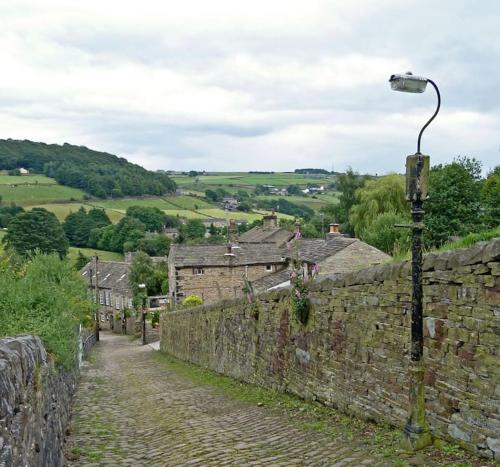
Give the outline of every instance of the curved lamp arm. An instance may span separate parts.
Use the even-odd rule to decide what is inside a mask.
[[[417,150],[417,154],[420,154],[421,140],[422,135],[424,131],[437,115],[440,109],[441,101],[440,91],[435,83],[435,82],[430,79],[427,79],[428,83],[430,83],[434,88],[437,94],[438,101],[436,110],[432,116],[422,128],[420,132],[418,137]]]

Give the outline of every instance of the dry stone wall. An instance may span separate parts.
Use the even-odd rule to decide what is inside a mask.
[[[0,467],[23,466],[48,466],[55,467],[63,465],[63,452],[64,432],[68,424],[71,398],[75,388],[76,376],[57,371],[48,361],[47,354],[39,338],[31,336],[21,336],[14,338],[0,339]]]
[[[177,357],[244,381],[293,393],[361,416],[402,426],[407,414],[408,386],[409,333],[411,298],[410,265],[407,261],[375,266],[315,283],[311,286],[312,309],[307,325],[301,325],[290,310],[288,291],[277,291],[260,296],[257,303],[250,305],[241,301],[231,301],[163,314],[161,326],[161,350]],[[431,430],[435,436],[457,442],[486,457],[500,459],[500,238],[467,249],[427,255],[424,261],[424,315],[426,380],[426,411]]]

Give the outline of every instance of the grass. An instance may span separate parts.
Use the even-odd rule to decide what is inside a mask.
[[[98,256],[99,260],[104,261],[124,261],[124,256],[120,253],[107,251],[87,248],[70,247],[67,257],[74,265],[79,251],[86,257]]]
[[[410,465],[405,459],[411,459],[415,454],[406,452],[402,447],[402,431],[382,424],[376,424],[343,414],[339,411],[314,402],[305,401],[293,395],[241,382],[231,378],[177,359],[165,353],[156,352],[151,355],[156,362],[168,370],[173,371],[196,384],[209,386],[235,400],[264,407],[275,413],[289,417],[291,423],[302,429],[317,431],[333,437],[360,444],[375,454],[392,461],[389,465]],[[423,462],[418,465],[453,466],[494,465],[487,461],[479,460],[458,447],[441,442],[439,447],[430,447],[420,451],[418,455]]]
[[[47,177],[44,175],[39,175],[15,176],[11,176],[4,174],[0,174],[0,185],[24,184],[45,184],[52,185],[57,184],[56,180],[52,178]]]
[[[477,233],[473,233],[469,234],[457,241],[453,242],[446,243],[435,251],[439,252],[444,251],[471,247],[476,243],[480,241],[485,241],[490,240],[494,238],[500,238],[500,227],[497,228]]]
[[[298,205],[306,206],[316,211],[325,206],[330,204],[334,204],[338,203],[338,196],[335,194],[322,194],[324,195],[319,195],[315,198],[308,196],[287,196],[263,195],[257,196],[257,200],[269,200],[274,201],[278,204],[279,198],[285,198],[286,200]]]
[[[5,204],[12,202],[22,206],[30,206],[45,203],[76,200],[81,200],[86,195],[83,191],[73,188],[55,184],[49,185],[34,185],[20,185],[14,186],[4,185],[0,185],[0,195]]]
[[[439,253],[457,249],[468,248],[481,241],[487,241],[496,238],[500,238],[500,227],[498,227],[493,229],[477,233],[472,233],[465,236],[459,240],[452,242],[445,243],[441,247],[425,251],[423,253]],[[399,252],[393,256],[393,261],[399,261],[411,259],[411,250]]]
[[[196,177],[182,176],[176,176],[170,177],[181,187],[187,186],[206,185],[222,186],[221,187],[232,185],[236,187],[245,187],[254,186],[258,184],[264,185],[283,186],[288,186],[294,184],[302,186],[309,184],[320,184],[331,183],[336,177],[329,175],[321,175],[316,178],[309,175],[286,173],[262,174],[238,173],[220,173],[216,174]]]

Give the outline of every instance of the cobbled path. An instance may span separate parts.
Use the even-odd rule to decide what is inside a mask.
[[[93,362],[85,366],[74,403],[73,420],[67,445],[67,466],[165,466],[188,465],[215,466],[278,466],[307,465],[322,466],[369,465],[395,465],[387,459],[378,458],[368,453],[361,440],[341,441],[320,432],[299,429],[291,424],[289,418],[253,404],[234,400],[207,386],[199,386],[165,367],[153,358],[153,350],[148,346],[141,346],[125,337],[102,333],[100,342],[93,352]]]

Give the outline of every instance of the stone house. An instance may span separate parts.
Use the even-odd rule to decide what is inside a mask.
[[[101,321],[109,322],[114,312],[123,310],[127,308],[132,308],[132,301],[133,295],[129,283],[128,276],[131,264],[127,262],[117,262],[99,261],[97,268],[97,276],[98,302],[100,306],[101,314]],[[94,262],[92,260],[79,271],[87,282],[89,289],[91,289],[95,298],[96,275]]]
[[[273,244],[277,246],[282,246],[293,237],[294,233],[278,226],[278,218],[274,212],[270,215],[263,216],[263,226],[257,226],[240,235],[238,239],[239,244]]]
[[[162,231],[162,234],[171,239],[176,239],[179,235],[179,229],[175,227],[164,227]]]
[[[229,244],[227,245],[172,245],[168,261],[169,271],[169,296],[171,303],[179,303],[186,297],[190,295],[197,295],[206,303],[213,303],[223,299],[229,299],[243,296],[243,288],[246,280],[253,281],[287,268],[287,260],[283,255],[283,251],[275,245],[269,244]]]
[[[239,203],[237,199],[233,197],[232,197],[227,196],[222,199],[221,205],[222,209],[230,211],[234,211],[238,209]]]
[[[302,267],[303,273],[310,277],[314,266],[319,268],[318,277],[331,276],[335,274],[353,271],[377,264],[385,263],[390,260],[391,256],[372,246],[356,238],[346,237],[339,232],[337,224],[330,224],[330,231],[324,239],[298,239],[297,244],[298,249],[295,253],[292,248],[283,248],[283,254],[290,264],[293,254],[298,254]],[[259,293],[278,288],[290,286],[290,280],[283,272],[279,272],[253,282],[254,292]]]

